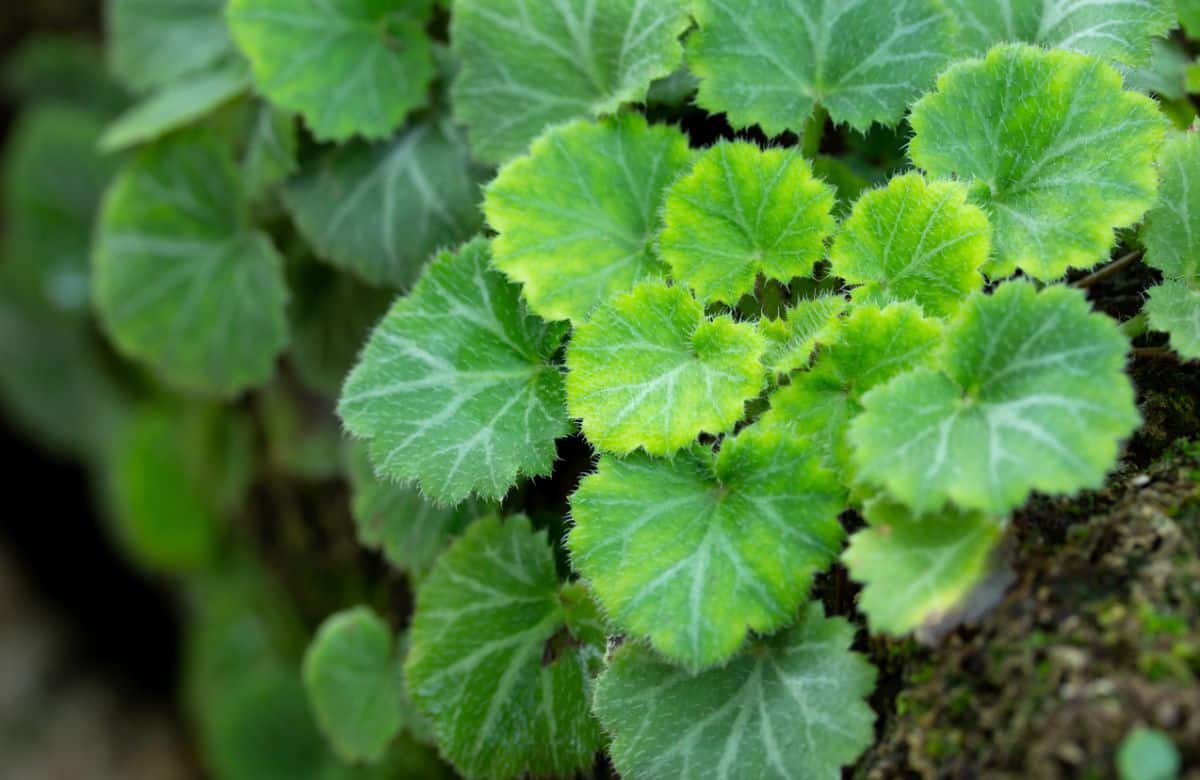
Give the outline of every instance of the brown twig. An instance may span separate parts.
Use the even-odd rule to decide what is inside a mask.
[[[1072,286],[1079,288],[1087,288],[1115,274],[1124,268],[1140,259],[1142,255],[1142,250],[1134,250],[1109,263],[1096,271],[1074,282]]]
[[[1132,354],[1135,359],[1156,359],[1169,360],[1178,362],[1178,355],[1173,351],[1165,347],[1137,347],[1132,350]]]

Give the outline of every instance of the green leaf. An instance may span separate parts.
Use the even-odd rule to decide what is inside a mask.
[[[723,662],[736,653],[750,631],[768,633],[793,622],[797,607],[807,600],[812,578],[836,558],[844,535],[837,516],[845,507],[845,496],[834,474],[823,469],[803,438],[753,427],[724,442],[717,454],[699,445],[665,461],[638,454],[622,459],[603,456],[595,473],[584,478],[570,502],[574,524],[568,541],[573,566],[587,578],[610,619],[623,631],[648,638],[660,653],[694,672]]]
[[[250,81],[241,62],[221,69],[208,71],[173,82],[128,110],[108,126],[99,142],[100,149],[107,152],[117,151],[157,139],[173,131],[193,123],[248,90]]]
[[[28,303],[61,315],[82,320],[89,314],[89,258],[92,230],[102,195],[117,167],[115,162],[96,153],[96,143],[103,129],[102,116],[70,105],[38,105],[21,114],[13,127],[5,151],[3,169],[4,181],[3,284]]]
[[[373,284],[405,289],[415,280],[425,262],[435,250],[457,244],[475,234],[483,221],[478,206],[483,172],[471,164],[468,150],[459,132],[447,122],[428,121],[415,125],[390,142],[372,145],[359,142],[328,151],[285,187],[284,201],[302,235],[319,256]]]
[[[1150,97],[1122,89],[1122,77],[1115,69],[1095,59],[1068,51],[1047,51],[1027,45],[1004,45],[993,48],[985,59],[960,62],[939,78],[937,91],[926,96],[913,107],[910,119],[915,135],[908,149],[914,162],[935,177],[973,179],[972,195],[993,220],[995,257],[984,270],[993,278],[1008,276],[1019,268],[1041,280],[1054,280],[1071,268],[1089,268],[1106,258],[1114,242],[1114,229],[1134,224],[1154,202],[1157,180],[1153,165],[1165,131],[1165,122]]]
[[[314,135],[320,140],[345,140],[357,135],[367,138],[384,138],[394,131],[412,110],[425,104],[434,72],[430,43],[422,29],[431,12],[431,0],[393,0],[369,3],[340,0],[316,3],[309,0],[229,0],[226,15],[234,40],[250,62],[257,87],[266,98],[282,108],[301,114]]]
[[[298,152],[299,140],[294,116],[264,103],[260,105],[253,121],[243,157],[242,164],[246,191],[254,198],[260,197],[282,183],[298,170]]]
[[[473,494],[500,500],[519,476],[549,474],[555,457],[555,439],[570,433],[561,370],[550,361],[565,335],[562,326],[548,325],[525,311],[516,288],[490,268],[487,243],[479,238],[454,253],[442,253],[431,263],[410,294],[397,302],[371,336],[359,363],[348,378],[338,411],[352,435],[368,439],[371,458],[381,478],[417,482],[422,491],[440,503],[453,504]]]
[[[387,624],[368,607],[360,606],[331,615],[319,627],[305,654],[302,671],[308,698],[317,722],[339,756],[348,761],[379,761],[401,729],[401,704],[395,682],[395,664],[392,633]]]
[[[976,294],[963,307],[947,332],[940,370],[917,369],[873,390],[861,400],[866,411],[852,422],[849,437],[861,479],[882,488],[919,514],[936,511],[950,501],[964,509],[1000,515],[1023,504],[1034,489],[1049,494],[1072,494],[1082,489],[1099,487],[1116,459],[1120,441],[1139,425],[1132,385],[1123,370],[1129,344],[1112,319],[1091,312],[1082,291],[1054,285],[1038,293],[1030,282],[1014,281],[1002,285],[991,295]]]
[[[571,0],[549,3],[526,0],[456,0],[450,30],[455,52],[463,62],[451,93],[456,116],[468,125],[472,148],[481,159],[499,164],[519,153],[548,126],[574,119],[614,113],[622,104],[643,101],[652,80],[670,74],[683,58],[679,38],[689,25],[687,0],[606,0],[600,3]]]
[[[833,189],[814,177],[810,163],[800,155],[798,148],[761,150],[754,142],[722,141],[700,155],[691,171],[668,188],[662,212],[664,227],[659,239],[659,251],[677,281],[688,284],[702,301],[736,304],[741,297],[752,292],[759,274],[785,283],[798,276],[808,276],[824,254],[825,240],[837,226],[831,213],[836,199]]]
[[[1173,0],[1007,0],[997,3],[974,0],[947,0],[947,5],[960,23],[959,41],[972,53],[982,53],[995,44],[1005,42],[1023,42],[1073,50],[1133,65],[1142,64],[1150,58],[1152,39],[1166,35],[1175,24]]]
[[[598,122],[578,122],[549,131],[534,143],[530,153],[504,166],[485,193],[484,210],[489,224],[499,235],[492,240],[495,266],[521,285],[523,294],[533,311],[546,319],[583,321],[597,304],[632,288],[640,279],[663,274],[665,267],[653,252],[653,242],[659,228],[659,210],[664,191],[694,160],[686,138],[677,128],[661,125],[649,126],[639,114],[627,114]]]
[[[798,301],[793,307],[785,310],[780,319],[761,319],[758,323],[759,330],[766,340],[767,346],[763,361],[772,375],[787,375],[798,369],[807,367],[819,343],[830,343],[841,315],[850,305],[844,296],[837,294],[828,294]]]
[[[442,557],[417,594],[406,673],[411,696],[433,722],[440,751],[468,777],[509,778],[524,774],[569,776],[590,766],[601,743],[601,730],[589,711],[591,679],[603,653],[603,631],[590,620],[583,630],[571,619],[579,613],[577,586],[559,587],[553,555],[543,533],[533,533],[527,517],[514,516],[502,523],[494,517],[477,521]]]
[[[617,771],[628,780],[660,780],[668,777],[707,780],[732,777],[835,778],[874,741],[874,714],[864,700],[874,688],[876,672],[862,656],[849,650],[855,629],[843,618],[825,618],[819,603],[807,606],[798,627],[760,641],[730,663],[695,676],[664,662],[631,641],[621,646],[597,684],[595,711],[613,738],[611,753]]]
[[[106,0],[106,21],[109,60],[114,74],[134,91],[143,92],[167,85],[183,77],[196,74],[236,56],[222,13],[226,0]]]
[[[567,351],[567,398],[571,416],[581,418],[583,431],[594,446],[621,455],[641,447],[651,455],[667,455],[693,442],[700,433],[720,434],[729,430],[744,416],[745,402],[760,394],[765,379],[761,360],[766,344],[753,325],[736,322],[728,316],[706,318],[703,306],[684,288],[649,280],[598,308],[591,319],[576,328]]]
[[[926,517],[917,517],[901,506],[886,500],[878,499],[867,503],[863,511],[871,526],[852,536],[842,558],[853,579],[864,585],[857,606],[867,616],[872,632],[901,636],[960,607],[976,585],[988,575],[990,559],[1003,530],[1004,523],[976,512],[962,512],[951,509]]]
[[[870,304],[857,304],[843,321],[827,330],[822,349],[809,370],[792,375],[790,383],[776,390],[769,398],[770,409],[761,417],[761,426],[782,428],[805,437],[845,475],[848,463],[845,435],[850,419],[861,411],[861,398],[870,389],[911,368],[930,362],[942,338],[942,329],[937,321],[923,316],[919,307],[910,303],[893,303],[884,308]]]
[[[769,137],[790,130],[799,132],[816,103],[826,108],[834,120],[865,132],[873,123],[894,124],[900,120],[907,105],[931,85],[935,76],[948,63],[955,50],[953,20],[937,0],[894,0],[884,3],[861,0],[756,0],[748,3],[725,0],[696,0],[693,11],[700,28],[688,38],[688,62],[700,81],[697,103],[712,113],[724,112],[735,127],[760,126]]]
[[[357,445],[349,448],[347,469],[352,491],[351,509],[360,543],[369,548],[379,550],[391,565],[419,580],[431,569],[436,558],[463,529],[481,512],[475,502],[465,502],[454,507],[436,507],[412,488],[388,482],[375,476],[364,446]]]
[[[868,191],[859,198],[839,232],[830,252],[831,273],[858,287],[854,298],[880,303],[904,300],[917,302],[927,314],[942,317],[953,314],[970,293],[983,288],[983,278],[979,271],[990,255],[991,228],[985,213],[967,202],[967,188],[959,183],[944,181],[927,182],[918,172],[892,178],[885,188]]]
[[[1180,24],[1188,37],[1193,39],[1200,36],[1200,0],[1176,0],[1177,11]]]
[[[238,171],[228,149],[208,133],[189,133],[148,148],[122,170],[108,192],[100,218],[93,262],[95,303],[111,337],[121,352],[154,366],[168,382],[181,387],[230,395],[267,381],[288,338],[284,308],[287,296],[280,259],[267,235],[249,228]]]
[[[0,87],[13,103],[31,104],[45,102],[51,102],[89,109],[106,116],[116,112],[125,106],[129,96],[110,77],[96,42],[91,35],[37,32],[31,29],[4,59],[0,75]]]
[[[1179,753],[1169,736],[1156,729],[1143,727],[1136,727],[1122,741],[1117,752],[1116,763],[1120,780],[1176,780],[1179,775],[1181,761]]]
[[[143,567],[160,572],[195,572],[211,564],[216,557],[228,515],[241,502],[248,487],[252,463],[251,433],[244,423],[218,407],[191,404],[187,407],[156,405],[139,408],[118,434],[108,474],[112,499],[114,529],[127,552]]]
[[[1158,204],[1148,213],[1142,237],[1146,251],[1146,263],[1162,271],[1164,282],[1151,290],[1145,307],[1153,328],[1170,334],[1172,348],[1188,359],[1200,359],[1200,140],[1193,132],[1173,137],[1164,147],[1159,163],[1162,179]]]

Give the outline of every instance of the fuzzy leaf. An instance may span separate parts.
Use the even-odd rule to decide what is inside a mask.
[[[1200,140],[1194,132],[1172,138],[1165,146],[1159,164],[1162,180],[1158,205],[1148,213],[1143,238],[1146,250],[1146,262],[1163,273],[1164,283],[1152,289],[1146,307],[1152,328],[1170,333],[1172,348],[1185,358],[1200,359]]]
[[[106,21],[109,61],[116,76],[133,90],[142,92],[167,85],[180,78],[196,74],[237,55],[221,13],[226,0],[106,0]]]
[[[1166,126],[1151,98],[1122,89],[1122,76],[1113,68],[1087,56],[1061,50],[1047,51],[1027,45],[998,45],[983,59],[958,63],[939,78],[938,89],[914,105],[910,119],[916,134],[908,148],[914,162],[933,176],[973,179],[972,196],[992,217],[995,257],[983,270],[995,279],[1009,275],[1019,268],[1039,279],[1052,281],[1071,268],[1089,268],[1106,258],[1114,242],[1114,229],[1134,224],[1154,202],[1157,180],[1153,166]]]
[[[318,725],[340,757],[348,761],[378,761],[401,729],[401,703],[397,687],[392,633],[388,625],[369,608],[360,606],[330,616],[319,627],[304,656],[302,673],[310,704]]]
[[[800,154],[798,148],[761,150],[754,142],[720,142],[700,155],[691,171],[667,189],[663,210],[664,227],[659,239],[659,251],[677,281],[688,284],[702,301],[736,304],[743,295],[753,292],[758,274],[786,283],[796,276],[810,275],[816,262],[824,256],[824,242],[836,225],[831,213],[836,199],[833,189],[813,176],[811,165]]]
[[[758,125],[771,137],[787,130],[799,132],[816,103],[825,107],[835,121],[865,132],[873,123],[894,124],[900,120],[907,105],[929,87],[955,51],[952,18],[937,0],[894,0],[884,3],[873,0],[695,0],[694,14],[700,28],[688,39],[688,62],[700,81],[697,104],[713,113],[724,112],[736,128]]]
[[[482,159],[498,164],[519,153],[548,126],[578,118],[614,113],[622,104],[643,101],[652,80],[670,74],[683,58],[679,39],[689,23],[687,0],[606,0],[600,3],[576,0],[548,3],[537,0],[456,0],[451,27],[451,40],[463,64],[451,92],[456,115],[469,126],[472,149]]]
[[[455,507],[436,507],[410,487],[387,482],[376,477],[369,461],[365,447],[357,445],[350,448],[348,470],[352,493],[351,509],[360,543],[369,548],[380,550],[389,563],[417,579],[423,578],[429,571],[438,555],[449,545],[451,538],[459,534],[479,513],[479,507],[473,502],[465,502]]]
[[[623,455],[640,447],[652,455],[667,455],[689,444],[702,432],[717,434],[729,431],[744,415],[744,403],[760,393],[765,375],[761,361],[766,343],[751,324],[734,322],[728,315],[707,319],[703,307],[685,288],[649,280],[598,309],[590,320],[576,328],[567,352],[567,397],[571,416],[581,418],[583,431],[592,443],[604,450]]]
[[[553,555],[543,533],[532,533],[529,519],[517,515],[502,522],[493,517],[477,521],[441,558],[417,594],[406,673],[410,694],[432,721],[441,752],[469,777],[510,778],[523,774],[569,776],[590,766],[601,743],[600,729],[589,711],[591,678],[603,652],[603,629],[591,618],[584,629],[575,623],[582,595],[577,585],[559,586]]]
[[[839,553],[843,533],[837,517],[845,507],[845,496],[833,474],[824,470],[804,440],[779,432],[749,428],[723,444],[718,454],[699,445],[665,461],[637,454],[623,460],[605,455],[595,473],[584,478],[570,502],[574,524],[568,541],[574,567],[588,580],[610,619],[625,632],[647,637],[662,655],[695,671],[719,664],[734,655],[750,630],[767,633],[789,624],[808,594],[813,575],[825,569]]]
[[[231,66],[180,79],[168,85],[128,110],[107,128],[99,143],[103,151],[117,151],[156,139],[194,122],[247,91],[250,85],[249,78],[240,62]]]
[[[264,103],[260,105],[253,121],[242,162],[247,192],[253,197],[260,197],[274,188],[296,172],[299,140],[294,116]]]
[[[930,362],[942,337],[942,329],[937,321],[923,317],[920,308],[910,303],[895,303],[883,308],[868,303],[854,307],[848,317],[829,330],[825,345],[810,369],[793,375],[790,382],[773,393],[769,400],[771,408],[760,418],[763,427],[780,427],[810,439],[816,448],[844,471],[846,460],[845,434],[850,420],[861,411],[861,397],[870,389],[913,367]]]
[[[912,173],[892,178],[885,188],[868,191],[860,197],[838,234],[830,252],[831,273],[854,285],[862,285],[855,290],[856,299],[883,303],[908,300],[918,303],[927,314],[941,317],[951,315],[971,292],[982,289],[983,279],[978,269],[989,259],[991,228],[986,215],[977,207],[967,203],[967,188],[961,184],[943,181],[927,182],[919,173]]]
[[[1111,319],[1091,312],[1082,291],[1054,285],[1038,293],[1030,282],[1012,281],[1000,286],[992,295],[975,294],[963,307],[948,331],[940,370],[916,369],[872,391],[861,400],[866,411],[852,422],[849,436],[860,478],[883,488],[919,514],[938,510],[950,501],[962,508],[999,516],[1023,504],[1034,489],[1049,494],[1072,494],[1082,489],[1099,487],[1116,458],[1120,441],[1139,425],[1132,385],[1123,371],[1129,344]]]
[[[405,289],[415,280],[426,260],[438,249],[453,246],[474,235],[483,222],[478,206],[482,172],[471,164],[465,143],[456,128],[445,122],[418,123],[392,141],[374,145],[357,143],[330,150],[285,187],[284,201],[302,235],[321,257],[373,284]]]
[[[315,136],[322,140],[346,140],[356,135],[368,138],[384,138],[399,126],[410,111],[425,104],[426,92],[435,74],[430,45],[423,28],[431,12],[431,0],[390,0],[383,2],[288,0],[228,0],[227,16],[232,37],[250,62],[258,91],[278,106],[302,115]]]
[[[625,292],[643,278],[662,274],[666,270],[651,248],[659,226],[659,209],[664,190],[693,160],[686,137],[676,128],[660,125],[650,127],[640,115],[625,114],[617,118],[598,122],[577,122],[550,131],[534,142],[530,153],[506,165],[485,192],[484,210],[489,224],[499,235],[493,239],[494,265],[523,286],[522,291],[532,310],[547,320],[584,320],[595,306],[616,294]]]
[[[770,638],[757,640],[750,649],[726,665],[695,676],[662,661],[632,641],[621,646],[597,684],[595,711],[613,738],[611,754],[618,773],[630,780],[718,780],[729,777],[766,778],[835,778],[874,741],[874,714],[864,700],[874,688],[876,670],[859,654],[849,650],[855,629],[843,618],[825,618],[820,604],[809,604],[797,627]]]
[[[147,149],[123,169],[109,191],[100,218],[93,263],[95,301],[115,345],[130,356],[151,364],[168,382],[182,387],[230,395],[267,381],[288,338],[284,307],[287,296],[280,259],[267,235],[249,228],[239,175],[228,149],[212,135],[199,132],[181,135]]]
[[[1133,65],[1145,63],[1149,58],[1152,38],[1165,36],[1175,23],[1173,0],[1005,0],[1001,2],[981,2],[977,0],[947,0],[947,5],[960,23],[960,40],[971,53],[982,53],[995,44],[1005,42],[1023,42],[1073,50]]]
[[[864,584],[858,603],[859,609],[867,615],[872,632],[901,636],[959,607],[977,584],[987,576],[990,557],[1003,531],[1004,523],[978,513],[949,510],[927,517],[915,517],[903,507],[885,500],[867,502],[864,513],[871,526],[852,536],[842,558],[853,579]]]
[[[767,346],[763,361],[772,375],[787,375],[798,369],[807,367],[819,342],[829,343],[838,324],[838,320],[849,304],[844,296],[831,294],[808,299],[802,299],[785,311],[780,319],[761,319],[758,324],[759,330],[766,340]]]
[[[564,337],[563,327],[546,324],[524,310],[516,288],[490,268],[487,243],[479,238],[454,253],[443,252],[429,266],[409,295],[398,300],[371,336],[359,362],[347,380],[338,411],[353,436],[369,439],[370,456],[380,477],[419,484],[421,490],[443,504],[454,504],[474,493],[486,498],[501,499],[518,476],[549,474],[555,455],[554,440],[571,432],[566,415],[562,375],[551,359]]]

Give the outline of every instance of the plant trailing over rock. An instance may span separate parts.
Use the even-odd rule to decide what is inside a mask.
[[[118,118],[100,108],[89,125],[47,109],[14,145],[9,204],[16,213],[0,313],[30,330],[53,318],[63,361],[109,379],[115,361],[87,337],[87,309],[61,291],[63,273],[76,274],[115,352],[145,371],[138,386],[111,382],[117,445],[70,443],[114,476],[116,525],[130,553],[152,569],[186,573],[197,595],[192,668],[199,685],[229,685],[228,702],[198,690],[196,709],[216,773],[257,778],[262,756],[245,727],[306,746],[295,776],[433,776],[444,760],[465,777],[569,776],[590,770],[602,750],[626,778],[835,777],[873,743],[873,670],[855,633],[933,636],[967,609],[996,571],[1011,515],[1036,493],[1064,497],[1101,486],[1140,419],[1127,369],[1132,339],[1163,331],[1180,360],[1200,358],[1200,143],[1118,70],[1148,66],[1156,40],[1174,26],[1174,3],[1035,0],[994,5],[964,0],[727,0],[497,1],[110,0],[109,49],[114,72],[142,101]],[[348,478],[353,535],[409,579],[413,614],[372,590],[356,560],[306,650],[295,606],[282,603],[229,519],[244,505],[254,461],[248,416],[273,454],[266,480]],[[46,262],[20,223],[37,160],[90,148],[102,136],[121,161],[100,205],[88,267],[85,237]],[[22,339],[5,328],[0,384],[6,402],[55,443],[96,422],[69,397],[37,399],[36,372],[12,370]],[[1079,279],[1114,255],[1137,250],[1161,276],[1140,314],[1122,323],[1092,306]],[[855,615],[829,614],[813,585],[838,564],[862,587]],[[861,149],[878,136],[908,156],[886,170]],[[162,399],[182,392],[240,404],[195,406]],[[593,456],[576,482],[568,451],[586,443]],[[334,407],[350,443],[310,409]],[[79,211],[97,210],[98,187],[87,188]],[[543,497],[567,480],[566,503]],[[112,162],[88,158],[103,181]]]

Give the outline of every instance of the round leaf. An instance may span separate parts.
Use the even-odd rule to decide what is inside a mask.
[[[1113,68],[1091,57],[1061,50],[1047,51],[1028,45],[1000,45],[991,50],[985,59],[958,63],[939,78],[938,89],[914,105],[910,119],[915,135],[908,150],[914,162],[935,177],[973,179],[972,197],[989,213],[994,229],[995,256],[984,270],[994,278],[1006,277],[1019,268],[1039,279],[1052,281],[1071,268],[1089,268],[1106,258],[1114,242],[1114,229],[1134,224],[1153,203],[1158,180],[1153,166],[1166,126],[1151,98],[1122,89],[1122,76]]]
[[[646,277],[660,275],[665,269],[651,248],[659,227],[659,210],[665,188],[693,161],[686,137],[677,129],[663,125],[649,126],[640,115],[626,114],[599,122],[578,122],[551,130],[535,142],[529,154],[506,165],[486,191],[484,209],[488,223],[499,235],[492,240],[496,267],[523,286],[522,292],[534,312],[549,320],[584,320],[595,306]]]
[[[786,375],[798,369],[807,367],[819,343],[829,343],[837,326],[839,318],[850,304],[843,295],[821,295],[810,299],[802,299],[782,313],[779,319],[760,319],[757,326],[767,342],[767,349],[763,361],[771,373],[777,375]]]
[[[583,431],[592,443],[607,451],[623,455],[640,447],[652,455],[667,455],[689,444],[702,432],[717,434],[730,430],[743,417],[745,402],[759,394],[765,375],[761,360],[766,344],[751,324],[737,323],[727,316],[708,319],[701,304],[684,288],[650,280],[601,307],[574,332],[567,354],[567,397],[571,416],[581,418]]]
[[[1162,177],[1159,203],[1148,213],[1143,238],[1146,249],[1146,262],[1163,273],[1164,282],[1151,290],[1145,308],[1153,328],[1170,334],[1172,348],[1188,359],[1200,359],[1200,139],[1192,132],[1172,139],[1164,146],[1159,165]]]
[[[736,304],[741,297],[752,292],[759,274],[785,283],[798,276],[810,275],[816,262],[824,256],[824,243],[835,227],[832,211],[836,199],[833,189],[813,176],[811,165],[800,154],[798,148],[761,150],[755,143],[723,141],[701,154],[691,171],[668,189],[663,208],[664,227],[659,239],[659,255],[669,264],[674,278],[689,285],[701,300]]]
[[[865,412],[854,420],[848,433],[860,478],[887,491],[919,514],[938,510],[948,503],[996,516],[1023,504],[1033,490],[1065,495],[1100,486],[1116,458],[1120,441],[1139,425],[1132,385],[1123,371],[1129,344],[1111,319],[1091,312],[1081,291],[1055,285],[1038,293],[1030,282],[1013,281],[1000,286],[992,295],[977,294],[966,303],[948,331],[940,370],[918,369],[898,377],[862,397]]]
[[[585,477],[570,502],[574,524],[568,541],[574,567],[588,580],[610,619],[624,631],[648,638],[660,653],[694,671],[724,662],[738,650],[749,631],[770,632],[793,621],[796,609],[806,600],[813,575],[827,567],[838,554],[843,534],[838,518],[846,500],[835,476],[823,469],[803,438],[753,427],[724,442],[718,454],[698,446],[665,461],[638,454],[622,460],[608,455],[601,459],[596,473]]]

